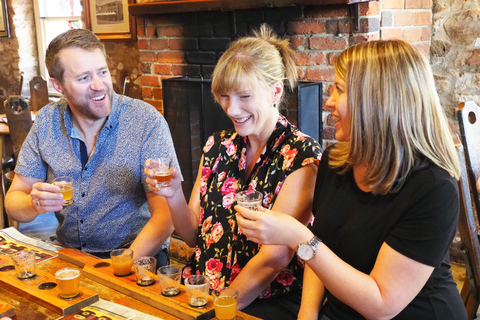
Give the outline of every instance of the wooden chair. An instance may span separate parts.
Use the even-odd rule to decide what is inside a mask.
[[[6,115],[9,127],[11,141],[12,141],[14,157],[14,162],[18,159],[18,155],[24,141],[28,134],[32,125],[32,119],[30,107],[26,100],[23,97],[16,95],[9,97],[5,104]],[[8,172],[2,172],[2,178],[5,180],[2,186],[4,195],[6,193],[7,189],[8,180],[13,180],[13,171]],[[10,219],[10,225],[18,229],[18,222]]]
[[[468,319],[475,319],[480,303],[480,254],[479,231],[479,220],[480,200],[478,192],[476,188],[476,182],[480,175],[480,108],[473,102],[461,103],[457,113],[462,143],[456,142],[461,164],[461,177],[459,184],[461,196],[459,226],[458,225],[463,247],[462,250],[464,253],[467,277],[463,286],[461,293],[468,315]]]
[[[126,76],[124,80],[123,87],[123,89],[122,94],[126,96],[130,96],[129,95],[131,84],[131,78],[128,76]]]
[[[29,103],[32,111],[36,111],[40,110],[43,106],[47,105],[49,102],[48,86],[46,81],[41,76],[37,76],[32,78],[33,79],[29,82],[30,88],[30,95],[31,95]]]

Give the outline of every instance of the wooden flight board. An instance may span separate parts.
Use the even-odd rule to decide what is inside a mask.
[[[9,290],[51,310],[56,313],[63,315],[67,315],[74,312],[99,300],[98,294],[86,288],[80,286],[80,292],[79,296],[68,300],[60,298],[58,287],[56,284],[56,279],[54,275],[36,268],[36,276],[30,279],[20,280],[16,277],[16,273],[13,267],[13,260],[4,256],[0,261],[0,284]]]
[[[10,304],[4,301],[0,300],[0,318],[5,317],[11,317],[15,316],[15,308]]]
[[[163,311],[185,320],[206,320],[214,317],[214,310],[211,296],[206,307],[196,308],[189,306],[184,285],[181,286],[181,291],[179,295],[172,297],[166,297],[161,294],[161,287],[157,278],[154,285],[148,286],[139,286],[136,282],[136,277],[134,273],[128,276],[122,277],[118,277],[113,274],[113,266],[104,260],[75,249],[61,249],[58,253],[59,258],[74,264],[83,269],[83,274],[88,278],[159,309]]]

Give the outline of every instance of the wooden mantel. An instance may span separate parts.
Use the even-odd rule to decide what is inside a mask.
[[[264,8],[285,7],[294,6],[317,5],[348,4],[357,4],[361,2],[367,2],[373,0],[181,0],[161,1],[138,4],[129,4],[129,14],[135,16],[171,13],[189,12],[233,10],[247,9]]]

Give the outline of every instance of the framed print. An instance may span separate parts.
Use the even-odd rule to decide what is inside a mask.
[[[9,23],[8,9],[7,4],[7,0],[0,0],[1,1],[0,8],[0,37],[8,37],[10,36]]]
[[[88,12],[87,16],[86,26],[96,34],[101,39],[123,39],[128,40],[136,38],[136,33],[135,18],[128,13],[128,3],[134,3],[134,0],[83,0],[83,9]]]

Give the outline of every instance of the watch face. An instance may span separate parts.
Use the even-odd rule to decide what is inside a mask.
[[[308,244],[305,243],[298,246],[297,254],[300,258],[304,260],[308,260],[312,258],[314,254],[313,248]]]

